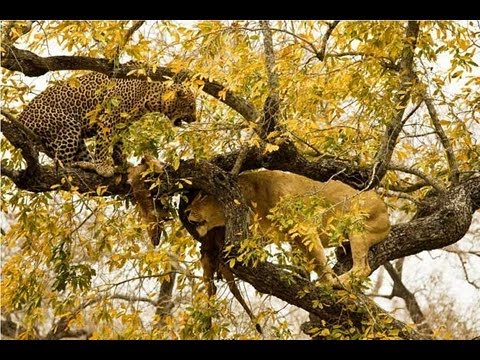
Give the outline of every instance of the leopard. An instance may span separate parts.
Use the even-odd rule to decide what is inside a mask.
[[[68,81],[63,81],[48,87],[30,101],[18,117],[19,122],[34,133],[39,139],[47,156],[64,166],[78,167],[87,170],[95,171],[98,175],[108,178],[114,175],[116,165],[124,164],[123,145],[118,134],[132,123],[148,113],[157,112],[161,113],[171,120],[174,126],[179,126],[196,121],[196,99],[192,90],[186,85],[173,82],[150,81],[130,78],[112,78],[100,72],[91,72]],[[97,138],[93,157],[88,150],[84,139]]]
[[[298,174],[276,170],[261,170],[240,173],[237,180],[241,191],[250,208],[251,224],[256,218],[259,226],[255,229],[261,234],[270,234],[279,241],[287,241],[304,253],[313,264],[320,283],[337,288],[351,288],[356,280],[368,277],[372,273],[368,260],[368,252],[371,247],[387,239],[391,227],[387,205],[375,191],[359,191],[340,181],[332,179],[326,182],[317,181]],[[299,234],[295,237],[290,227],[282,227],[275,223],[272,211],[283,201],[294,198],[306,201],[308,197],[315,197],[324,201],[327,206],[320,215],[321,222],[312,236],[306,237]],[[337,278],[327,261],[323,248],[344,245],[332,243],[329,233],[325,229],[332,224],[334,219],[345,214],[351,214],[357,211],[363,214],[363,228],[353,227],[345,230],[352,254],[353,267],[348,271]],[[212,229],[225,226],[224,206],[212,195],[199,193],[185,209],[188,221],[194,225],[199,236],[203,237]],[[265,241],[272,236],[263,236],[261,241]]]

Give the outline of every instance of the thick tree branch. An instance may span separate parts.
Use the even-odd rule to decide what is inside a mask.
[[[260,20],[260,24],[262,29],[263,37],[263,41],[265,57],[265,64],[267,72],[268,82],[270,92],[278,92],[278,75],[275,69],[275,56],[274,49],[273,45],[272,32],[270,28],[268,20]]]
[[[1,131],[11,144],[22,151],[22,155],[27,164],[26,170],[19,170],[11,169],[2,164],[2,170],[1,175],[9,177],[16,185],[20,189],[35,192],[45,192],[60,189],[70,191],[74,186],[80,193],[90,193],[94,194],[99,185],[103,185],[108,187],[106,195],[119,194],[127,194],[131,188],[126,182],[127,178],[127,174],[122,174],[122,181],[118,182],[113,178],[105,178],[95,173],[86,171],[76,168],[61,168],[53,166],[41,166],[38,161],[38,151],[32,143],[32,140],[18,127],[13,122],[1,121]],[[2,114],[10,115],[2,110]],[[71,179],[66,182],[65,179]]]
[[[9,46],[1,57],[0,62],[2,67],[9,70],[21,72],[28,76],[41,76],[51,71],[68,70],[87,70],[99,72],[107,75],[111,77],[124,78],[128,77],[144,79],[147,76],[153,80],[158,81],[164,81],[169,78],[176,78],[179,80],[184,80],[193,76],[188,71],[184,71],[179,74],[177,74],[167,67],[157,67],[155,72],[149,70],[146,75],[141,75],[137,73],[128,74],[134,70],[138,70],[138,66],[134,64],[129,63],[116,66],[114,62],[108,59],[102,58],[94,58],[83,56],[55,56],[41,57],[30,51],[19,49],[13,46]],[[227,89],[225,97],[221,93],[226,90],[224,86],[217,82],[202,78],[205,83],[203,91],[225,103],[240,114],[249,121],[255,121],[258,116],[254,106],[244,99]]]
[[[24,132],[17,126],[18,122],[13,115],[2,109],[1,113],[10,121],[1,121],[1,130],[5,137],[9,140],[12,145],[21,150],[23,158],[24,158],[27,164],[27,169],[22,173],[16,172],[12,169],[10,170],[5,167],[6,172],[3,174],[10,177],[15,181],[16,180],[10,176],[20,176],[20,180],[23,175],[29,177],[39,172],[40,165],[38,159],[39,154],[37,149],[32,143],[32,139]]]
[[[465,235],[471,224],[473,212],[480,207],[480,177],[475,177],[447,190],[444,194],[437,195],[428,200],[428,206],[425,211],[420,210],[412,221],[406,223],[393,226],[387,240],[374,246],[369,252],[369,262],[372,270],[391,260],[418,253],[422,251],[445,247],[458,241]],[[342,272],[350,266],[350,259],[341,259],[336,266],[337,270]]]
[[[4,109],[1,109],[1,114],[10,122],[22,131],[28,136],[29,140],[31,140],[36,145],[43,146],[41,139],[30,129],[24,125],[24,124],[17,120],[15,116],[11,114],[8,110]]]
[[[405,43],[399,63],[400,70],[401,82],[398,91],[394,97],[393,102],[395,108],[393,117],[387,124],[382,142],[374,160],[374,169],[369,188],[375,187],[383,177],[387,170],[389,164],[400,133],[408,117],[404,117],[405,110],[410,99],[412,86],[415,79],[415,75],[413,70],[414,62],[414,52],[419,32],[419,21],[408,21],[405,37]]]
[[[287,171],[304,175],[318,181],[326,181],[332,178],[342,181],[357,189],[363,189],[366,185],[370,175],[370,169],[366,168],[358,168],[352,165],[350,162],[339,160],[332,156],[325,155],[318,157],[315,161],[311,161],[304,157],[292,143],[287,141],[280,145],[278,150],[267,154],[263,153],[259,148],[253,147],[248,148],[241,171],[256,169],[263,167],[272,170],[280,170]],[[231,153],[217,156],[211,160],[212,163],[227,171],[233,168],[238,155],[238,151]]]

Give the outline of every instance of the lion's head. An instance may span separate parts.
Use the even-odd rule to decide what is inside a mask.
[[[210,229],[225,225],[225,220],[223,208],[220,202],[210,195],[203,195],[199,193],[185,210],[188,215],[188,220],[195,225],[197,231],[200,237],[205,236]]]

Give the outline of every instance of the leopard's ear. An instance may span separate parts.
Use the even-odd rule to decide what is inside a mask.
[[[187,89],[183,86],[181,86],[177,89],[176,93],[179,98],[184,98],[188,97],[188,93]]]

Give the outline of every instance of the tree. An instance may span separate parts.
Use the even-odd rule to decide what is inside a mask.
[[[255,297],[273,296],[310,313],[310,321],[302,323],[302,331],[314,338],[418,338],[435,336],[434,323],[426,325],[421,308],[390,261],[458,243],[468,231],[480,204],[479,88],[478,65],[478,22],[424,21],[199,21],[191,24],[169,21],[6,21],[2,23],[2,115],[2,195],[2,294],[2,334],[9,337],[54,339],[83,336],[97,338],[259,338],[253,325],[224,297],[208,299],[200,276],[199,245],[224,243],[229,252],[219,252],[218,262],[257,291]],[[286,269],[293,261],[289,252],[265,258],[254,252],[251,262],[242,261],[242,241],[249,238],[247,207],[234,178],[241,171],[263,168],[291,171],[320,181],[340,180],[357,189],[378,189],[390,207],[393,227],[387,240],[370,249],[369,262],[373,270],[385,265],[394,282],[394,295],[403,297],[417,329],[390,316],[360,291],[324,289]],[[34,136],[17,125],[15,117],[38,90],[36,79],[53,83],[60,80],[72,81],[85,71],[96,71],[115,77],[135,77],[151,81],[182,80],[198,90],[200,122],[178,130],[154,113],[131,125],[123,138],[126,153],[132,162],[149,152],[165,163],[164,172],[151,174],[152,196],[172,208],[176,216],[165,228],[165,237],[158,249],[149,245],[144,225],[130,204],[131,192],[124,172],[110,179],[76,168],[62,168],[39,155]],[[200,240],[184,215],[186,198],[175,195],[183,193],[191,196],[197,189],[215,196],[225,205],[226,229],[212,232]],[[267,337],[288,338],[299,329],[290,317],[281,317],[278,308],[263,305],[256,308],[257,321],[267,329]],[[351,261],[348,253],[337,252],[336,273],[347,271]]]

